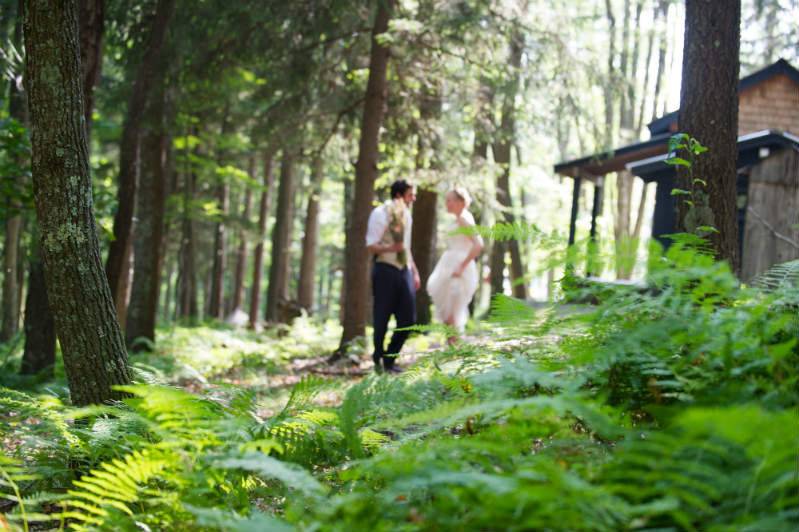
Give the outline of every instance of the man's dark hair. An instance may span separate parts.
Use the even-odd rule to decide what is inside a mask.
[[[404,196],[407,191],[413,187],[405,180],[396,180],[391,186],[391,200]]]

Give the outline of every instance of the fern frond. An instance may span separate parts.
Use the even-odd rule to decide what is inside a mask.
[[[139,500],[145,486],[169,465],[170,459],[166,456],[145,450],[132,453],[122,459],[103,463],[100,469],[90,471],[88,474],[73,482],[74,489],[67,490],[71,498],[65,501],[65,516],[75,520],[70,526],[76,530],[85,530],[87,526],[101,526],[110,515],[109,510],[116,509],[128,515],[134,515],[129,505]]]
[[[237,469],[252,472],[264,478],[276,479],[288,487],[296,490],[306,495],[315,497],[323,494],[328,490],[308,472],[297,465],[281,461],[261,453],[247,453],[240,456],[225,459],[215,462],[215,466],[224,469]]]

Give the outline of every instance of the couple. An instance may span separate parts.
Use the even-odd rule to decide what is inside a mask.
[[[404,329],[416,323],[415,292],[421,288],[420,277],[411,253],[411,238],[412,226],[411,207],[416,197],[414,187],[405,180],[398,180],[391,185],[391,200],[373,210],[368,221],[366,244],[374,259],[372,274],[373,300],[374,350],[373,358],[376,371],[401,372],[394,362],[409,334],[408,330],[395,330],[388,347],[383,347],[391,314],[395,316],[397,329]],[[479,236],[470,236],[455,232],[459,228],[474,226],[474,218],[468,210],[471,200],[468,192],[458,187],[446,194],[446,210],[454,216],[454,223],[447,240],[447,248],[429,278],[426,288],[434,304],[436,319],[462,332],[469,315],[468,306],[478,286],[478,273],[474,259],[482,252],[483,242]],[[458,339],[452,336],[450,344]]]

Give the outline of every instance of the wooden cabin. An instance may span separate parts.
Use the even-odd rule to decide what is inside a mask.
[[[739,87],[738,188],[739,221],[743,279],[748,280],[778,263],[799,258],[799,71],[784,59],[741,79]],[[560,163],[554,167],[556,173],[574,179],[574,184],[569,236],[570,245],[575,242],[580,189],[586,180],[594,184],[594,207],[592,211],[591,237],[595,236],[596,221],[603,192],[604,176],[609,173],[627,171],[648,183],[654,182],[657,188],[651,236],[667,247],[670,241],[664,237],[675,232],[675,206],[671,192],[674,186],[675,174],[674,168],[666,164],[668,141],[671,135],[678,131],[678,110],[648,123],[650,139],[624,146],[614,150]]]

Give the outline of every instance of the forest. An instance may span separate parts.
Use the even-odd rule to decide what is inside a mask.
[[[799,531],[799,0],[0,0],[0,530],[259,531],[619,530]]]

